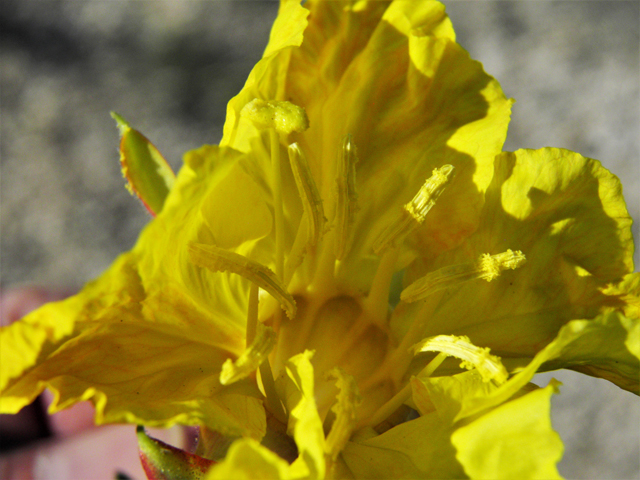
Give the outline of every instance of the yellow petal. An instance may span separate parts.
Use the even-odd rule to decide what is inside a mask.
[[[188,299],[188,303],[195,304],[199,312],[205,312],[221,331],[226,331],[239,339],[244,336],[248,290],[245,282],[240,276],[215,273],[195,266],[189,260],[189,246],[190,242],[215,241],[212,234],[211,224],[216,222],[207,218],[207,200],[211,192],[221,184],[225,185],[227,176],[234,178],[238,163],[245,158],[237,152],[210,146],[205,146],[185,154],[185,164],[181,170],[160,214],[143,231],[133,251],[133,265],[147,296],[166,297],[165,302],[171,305],[171,298],[177,295]],[[260,251],[255,241],[245,241],[262,234],[259,220],[254,223],[259,226],[239,228],[232,233],[221,233],[220,238],[223,242],[241,243],[237,250],[241,253],[250,251],[260,259]],[[243,231],[248,235],[243,240],[239,238],[239,231]],[[182,316],[188,319],[192,312],[183,312]],[[147,310],[144,315],[154,315],[159,313]]]
[[[427,407],[425,413],[418,418],[401,424],[380,435],[349,442],[342,453],[342,458],[355,478],[465,478],[465,473],[472,478],[548,478],[543,475],[557,473],[554,466],[562,454],[562,443],[551,427],[549,417],[549,398],[556,388],[554,384],[512,400],[468,423],[455,423],[455,414],[466,401],[467,397],[480,397],[490,394],[496,387],[484,382],[478,372],[470,371],[455,376],[420,379],[414,378],[415,386],[421,385],[429,390],[428,396],[435,405],[428,406],[414,395],[415,402]],[[501,456],[500,451],[509,451],[509,456]],[[490,431],[494,424],[500,433]],[[527,445],[541,445],[541,448],[531,448]],[[486,463],[482,463],[484,452]]]
[[[484,420],[485,416],[476,417],[471,421],[456,423],[456,416],[469,399],[487,397],[499,387],[484,381],[476,370],[449,377],[412,378],[413,402],[422,415],[418,418],[399,425],[381,435],[349,442],[342,455],[351,472],[358,478],[464,478],[459,452],[465,448],[464,455],[474,455],[477,445],[472,443],[458,445],[457,459],[452,439],[469,436],[478,428],[488,428],[493,420]],[[511,406],[512,400],[486,415],[497,412],[500,421],[512,410],[518,411],[522,404]],[[524,414],[546,414],[548,423],[548,398],[547,405],[530,409]],[[471,478],[495,478],[493,472],[483,475],[471,475]],[[544,440],[554,440],[554,435],[542,430]],[[512,392],[515,397],[522,396],[530,388]],[[512,470],[498,466],[501,475]],[[477,444],[483,445],[482,436],[478,436]],[[524,456],[528,460],[527,451],[513,457]],[[541,457],[543,463],[548,459]],[[461,433],[456,432],[462,426]]]
[[[507,249],[520,250],[527,257],[527,263],[514,271],[507,271],[491,282],[471,282],[425,298],[424,311],[432,311],[424,337],[440,334],[467,334],[474,344],[490,347],[493,353],[501,357],[531,358],[555,337],[562,325],[573,319],[592,319],[615,301],[601,292],[608,284],[622,278],[632,266],[631,219],[626,210],[619,180],[597,162],[569,151],[549,148],[535,151],[527,150],[502,154],[496,158],[494,179],[487,193],[480,226],[460,247],[439,256],[434,262],[413,265],[407,278],[415,278],[448,266],[475,261],[482,253],[503,251]],[[402,324],[398,323],[400,336]]]
[[[625,389],[640,395],[640,319],[632,319],[616,312],[612,312],[598,316],[592,320],[575,320],[567,324],[560,332],[557,338],[551,345],[565,343],[557,357],[552,357],[542,366],[541,370],[553,370],[561,368],[570,368],[586,374],[606,379]]]
[[[293,437],[298,448],[299,456],[291,465],[291,475],[297,478],[320,479],[324,478],[325,472],[325,459],[324,455],[325,443],[324,433],[314,397],[314,374],[311,359],[313,352],[306,351],[289,359],[286,364],[287,378],[281,381],[285,384],[280,387],[284,392],[283,399],[289,415],[288,433]]]
[[[550,418],[550,396],[557,391],[557,382],[553,381],[545,388],[537,390],[504,404],[453,433],[451,440],[457,451],[457,457],[470,478],[510,479],[560,479],[556,464],[562,458],[563,446],[559,436],[552,428]]]
[[[335,404],[332,409],[336,417],[327,436],[325,447],[327,453],[334,461],[349,439],[356,425],[357,419],[357,409],[362,400],[359,394],[357,385],[354,378],[346,373],[340,368],[336,368],[330,372],[331,376],[336,378],[336,384],[339,390]]]
[[[437,413],[433,412],[416,419],[399,425],[382,434],[363,441],[350,441],[342,452],[342,458],[355,478],[381,478],[385,479],[398,478],[464,478],[464,472],[455,457],[455,451],[450,439],[454,428],[450,422],[443,422]]]
[[[625,347],[626,345],[628,351],[633,354],[636,358],[640,359],[640,322],[637,318],[633,319],[623,317],[619,317],[620,321],[622,325],[627,331],[627,338],[625,342]]]
[[[286,364],[286,375],[278,379],[277,387],[281,393],[281,397],[289,414],[288,434],[294,438],[298,449],[298,456],[291,465],[267,449],[253,442],[244,439],[236,441],[231,447],[224,461],[212,469],[206,479],[248,478],[283,479],[323,479],[325,475],[324,433],[314,398],[314,373],[310,360],[313,355],[311,351],[306,351],[289,359]]]
[[[260,133],[249,119],[241,119],[240,113],[244,106],[255,98],[268,99],[285,99],[286,95],[282,90],[282,82],[288,66],[292,48],[300,45],[303,40],[303,33],[307,24],[306,18],[309,13],[307,9],[303,8],[297,0],[283,0],[280,4],[279,12],[272,28],[269,41],[262,58],[252,70],[241,92],[228,103],[226,120],[220,146],[230,146],[239,151],[247,152],[251,151],[251,141]]]
[[[227,355],[207,342],[203,336],[199,341],[189,336],[194,334],[186,329],[175,329],[166,325],[136,322],[131,312],[122,310],[114,312],[116,319],[100,314],[93,321],[77,322],[75,326],[84,330],[48,347],[57,349],[45,358],[40,359],[19,378],[3,379],[4,386],[0,399],[0,411],[14,413],[29,402],[45,388],[49,388],[55,396],[50,412],[55,412],[83,400],[90,400],[96,408],[96,423],[143,423],[150,426],[167,427],[177,423],[188,425],[204,425],[229,435],[244,435],[260,439],[266,430],[265,414],[257,390],[249,385],[238,385],[235,390],[223,388],[217,380],[222,362]],[[3,331],[3,354],[15,355],[4,340]],[[44,312],[38,311],[29,320],[35,324]],[[22,324],[15,324],[11,329],[20,330]]]
[[[253,385],[240,382],[232,387],[223,387],[218,380],[222,363],[232,355],[240,353],[244,341],[217,327],[210,312],[203,312],[180,292],[171,292],[167,295],[145,296],[133,263],[135,255],[126,253],[98,280],[89,284],[75,297],[37,309],[22,320],[0,330],[0,343],[3,359],[9,358],[11,367],[0,369],[0,411],[13,414],[29,403],[46,387],[56,396],[50,410],[56,411],[88,399],[96,406],[96,423],[124,422],[166,427],[174,424],[203,425],[228,434],[261,438],[266,428],[266,420],[258,389]]]
[[[570,257],[573,262],[601,279],[611,281],[633,270],[632,254],[633,244],[630,229],[631,222],[622,194],[622,186],[618,178],[602,167],[599,162],[566,150],[548,148],[537,150],[521,150],[515,153],[504,153],[497,163],[494,184],[499,189],[500,200],[505,213],[528,223],[532,231],[520,232],[522,240],[541,235],[548,228],[548,235],[555,237],[562,254]],[[533,226],[530,221],[535,218],[537,225]]]
[[[204,220],[211,230],[216,245],[221,248],[230,249],[237,247],[243,243],[264,237],[270,233],[273,225],[272,215],[264,199],[263,194],[253,179],[238,166],[235,166],[210,192],[203,200],[201,209]]]
[[[204,480],[282,480],[290,478],[288,471],[289,467],[288,463],[254,440],[248,439],[241,439],[232,444],[224,460],[209,470]]]
[[[312,126],[331,120],[332,129],[309,129],[298,142],[307,154],[314,176],[318,178],[323,199],[330,198],[341,140],[345,134],[351,134],[360,159],[356,174],[359,211],[353,226],[353,254],[345,259],[344,277],[350,279],[364,277],[361,255],[368,255],[376,238],[391,222],[403,205],[410,201],[433,169],[450,163],[458,174],[413,240],[413,245],[421,251],[437,252],[456,244],[476,228],[483,192],[489,183],[493,158],[499,152],[505,137],[510,105],[495,81],[454,42],[449,20],[440,4],[433,2],[394,3],[370,2],[358,9],[345,8],[334,2],[318,2],[310,5],[311,11],[309,33],[300,49],[294,52],[289,73],[289,95],[306,108]],[[337,17],[353,28],[336,30],[332,25]],[[326,66],[320,73],[306,67],[319,62]],[[332,149],[318,149],[316,145],[334,145]]]
[[[620,310],[628,317],[635,319],[640,318],[640,272],[635,272],[625,276],[621,282],[615,284],[607,285],[602,292],[616,300],[613,304],[613,308]]]
[[[370,267],[365,258],[370,252],[373,240],[389,223],[401,206],[409,202],[433,169],[446,164],[452,164],[458,173],[455,184],[430,214],[433,218],[422,226],[411,241],[416,252],[438,252],[457,244],[476,228],[484,190],[490,182],[493,158],[500,150],[505,138],[511,103],[494,80],[456,44],[451,22],[438,2],[356,2],[352,4],[336,2],[310,1],[301,6],[295,0],[281,3],[281,10],[263,59],[256,65],[242,91],[229,104],[222,144],[244,152],[269,152],[268,139],[248,120],[240,118],[241,109],[254,98],[291,101],[305,109],[312,127],[303,133],[292,134],[309,161],[309,167],[324,202],[327,218],[331,221],[335,214],[333,200],[342,140],[349,133],[360,150],[355,189],[361,194],[358,203],[362,207],[349,228],[353,242],[341,273],[359,288],[365,286]],[[259,154],[255,159],[265,171],[269,155]],[[283,209],[294,211],[298,206],[287,203]],[[339,243],[338,252],[341,256],[345,246]],[[342,226],[345,219],[343,215],[337,219]],[[300,203],[295,196],[290,201]]]
[[[561,329],[556,339],[539,352],[527,366],[490,394],[468,399],[456,419],[464,418],[499,404],[512,396],[529,382],[537,371],[570,368],[609,380],[623,388],[640,394],[640,359],[625,346],[630,344],[633,349],[638,343],[639,319],[631,320],[616,312],[610,312],[591,320],[575,320],[570,322]]]
[[[487,396],[497,388],[492,382],[485,382],[478,371],[470,371],[451,376],[422,378],[414,377],[412,381],[412,393],[413,401],[421,413],[429,413],[435,409],[443,421],[453,421],[464,405],[469,399]]]

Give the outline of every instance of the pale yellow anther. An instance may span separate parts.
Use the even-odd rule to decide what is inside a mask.
[[[286,290],[276,275],[267,267],[246,257],[212,245],[193,243],[188,246],[190,261],[195,265],[206,268],[215,272],[221,272],[228,271],[242,276],[270,294],[279,302],[289,318],[295,318],[296,308],[294,299]]]
[[[238,381],[245,378],[258,368],[267,358],[269,354],[275,346],[277,339],[277,335],[273,329],[258,323],[257,328],[257,333],[251,345],[234,361],[228,358],[222,366],[219,380],[222,385],[227,385]]]
[[[439,269],[420,278],[404,289],[401,294],[401,300],[405,302],[410,303],[423,299],[438,291],[457,286],[473,280],[483,279],[489,282],[498,277],[503,270],[510,269],[515,269],[523,265],[526,261],[524,254],[520,251],[507,250],[507,251],[496,255],[484,254],[475,262],[450,266]]]
[[[487,254],[483,254],[479,261],[480,268],[483,272],[481,277],[489,282],[498,277],[503,270],[511,269],[515,269],[523,265],[526,260],[524,254],[520,251],[512,251],[510,249],[502,253],[494,255]]]
[[[291,167],[307,220],[308,228],[308,241],[310,245],[316,245],[324,230],[325,219],[322,200],[319,193],[307,161],[297,143],[289,145],[288,150]]]
[[[241,112],[241,116],[249,119],[259,128],[265,129],[272,128],[281,133],[288,134],[294,132],[303,132],[309,128],[309,121],[304,108],[298,106],[288,101],[268,101],[256,98],[244,106]]]
[[[419,224],[423,223],[427,214],[434,205],[439,196],[440,196],[451,178],[454,168],[452,165],[445,165],[439,169],[434,169],[430,178],[426,181],[417,194],[412,200],[404,206],[404,210],[408,212]]]
[[[356,147],[352,140],[351,134],[344,136],[341,154],[338,162],[336,178],[337,193],[335,221],[336,232],[335,255],[338,260],[343,259],[346,253],[350,231],[357,209],[356,174],[355,167],[358,160]]]
[[[481,374],[483,381],[487,382],[493,380],[499,384],[504,383],[508,379],[508,374],[499,357],[490,354],[490,349],[477,347],[471,343],[468,337],[464,336],[458,336],[440,335],[426,339],[412,347],[414,354],[425,352],[436,352],[457,358],[463,361],[459,366],[470,370],[475,368]]]
[[[326,438],[325,447],[326,454],[334,461],[349,440],[357,422],[357,409],[362,401],[357,384],[353,376],[347,374],[340,368],[336,367],[327,375],[336,379],[336,385],[339,391],[332,409],[336,416],[329,433]]]
[[[411,201],[404,205],[399,216],[383,231],[372,247],[377,255],[390,247],[396,246],[400,242],[412,231],[423,223],[428,213],[444,190],[451,179],[454,168],[452,165],[444,165],[443,167],[433,170],[432,175],[423,185]]]

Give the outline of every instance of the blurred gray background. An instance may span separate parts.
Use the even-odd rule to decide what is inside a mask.
[[[1,62],[0,109],[0,201],[1,253],[0,287],[5,290],[25,285],[77,288],[106,268],[118,253],[130,248],[149,217],[144,208],[124,190],[118,163],[118,134],[108,111],[115,110],[153,141],[177,171],[183,151],[220,140],[226,103],[241,87],[265,45],[278,3],[261,1],[143,0],[4,0],[0,5]],[[622,179],[629,209],[636,222],[640,219],[640,1],[445,1],[462,45],[500,81],[506,94],[516,99],[506,150],[559,146],[596,158]],[[640,401],[606,382],[566,372],[552,374],[564,383],[561,394],[554,399],[553,421],[567,445],[561,471],[567,478],[640,478]],[[552,375],[538,376],[544,385]],[[636,242],[640,235],[637,222],[634,226]]]

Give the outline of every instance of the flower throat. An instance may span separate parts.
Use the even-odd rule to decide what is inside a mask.
[[[449,355],[463,359],[462,367],[488,372],[486,380],[500,383],[506,381],[506,371],[497,358],[472,345],[466,337],[440,336],[435,344],[422,336],[429,313],[418,301],[440,290],[478,279],[493,280],[505,269],[515,269],[524,263],[524,254],[510,250],[496,255],[485,254],[476,262],[443,268],[418,279],[401,292],[400,301],[408,307],[414,320],[403,338],[395,338],[390,329],[391,309],[389,299],[398,261],[406,238],[424,223],[429,212],[453,178],[454,166],[446,165],[435,169],[413,198],[401,208],[373,243],[373,251],[380,258],[366,294],[337,282],[336,270],[349,255],[349,241],[358,207],[356,185],[357,152],[350,134],[344,137],[337,160],[332,166],[333,182],[323,181],[323,192],[330,191],[326,184],[333,183],[334,195],[321,196],[303,151],[295,142],[288,146],[289,165],[299,193],[303,214],[290,250],[285,256],[281,146],[289,133],[305,131],[310,125],[303,109],[288,102],[267,101],[256,99],[245,106],[240,117],[249,120],[260,130],[268,130],[271,164],[270,184],[273,192],[275,231],[274,271],[244,256],[211,245],[195,244],[190,245],[190,258],[194,264],[216,271],[235,273],[250,281],[247,310],[246,349],[236,360],[228,359],[221,370],[220,381],[225,386],[256,373],[268,414],[286,426],[288,418],[280,379],[286,376],[286,361],[295,355],[308,351],[313,363],[315,402],[331,443],[336,449],[356,431],[365,427],[385,428],[384,424],[397,414],[412,392],[405,374],[415,353],[433,352],[437,355],[423,368],[421,375],[430,375]],[[311,282],[300,285],[292,282],[296,272],[303,265],[312,269]]]

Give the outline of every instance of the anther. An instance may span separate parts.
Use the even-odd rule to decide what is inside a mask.
[[[472,280],[483,279],[489,282],[498,277],[503,270],[510,269],[515,269],[523,265],[526,260],[524,254],[520,251],[507,250],[507,251],[496,255],[484,254],[475,262],[445,267],[430,273],[418,279],[402,291],[401,300],[408,303],[420,300],[438,291],[458,285]]]
[[[452,165],[444,165],[443,167],[433,170],[432,175],[423,185],[411,201],[404,205],[399,215],[382,233],[373,245],[374,252],[379,255],[387,248],[397,246],[412,231],[423,223],[428,213],[444,190],[451,179],[454,168]]]
[[[246,377],[254,371],[264,362],[276,343],[277,339],[277,335],[273,329],[258,323],[257,326],[257,333],[251,345],[234,361],[228,358],[222,366],[219,380],[222,385],[227,385],[238,381]]]
[[[288,150],[291,167],[307,220],[308,230],[308,243],[313,246],[316,245],[324,230],[325,219],[322,201],[307,161],[303,153],[297,143],[289,145]]]
[[[296,308],[294,299],[286,290],[276,275],[267,267],[244,256],[220,248],[213,245],[191,243],[188,248],[190,261],[197,266],[204,267],[215,272],[221,272],[228,271],[242,276],[270,294],[279,302],[289,318],[295,318]]]
[[[337,193],[335,220],[336,233],[335,252],[336,259],[342,260],[346,254],[351,225],[352,225],[357,208],[357,197],[355,175],[355,167],[358,160],[356,148],[352,140],[351,134],[344,136],[341,154],[338,162],[336,179]]]
[[[481,271],[480,278],[484,279],[489,282],[498,277],[502,271],[509,269],[515,269],[521,266],[525,263],[526,259],[524,255],[521,251],[512,251],[510,249],[502,253],[494,255],[487,254],[483,254],[479,261],[479,268]]]
[[[414,354],[425,352],[436,352],[449,356],[453,356],[463,361],[459,366],[470,370],[475,368],[481,374],[483,381],[487,382],[493,380],[500,385],[508,379],[508,374],[499,357],[490,354],[490,349],[477,347],[471,343],[468,337],[464,336],[457,336],[442,335],[426,339],[412,347]]]

